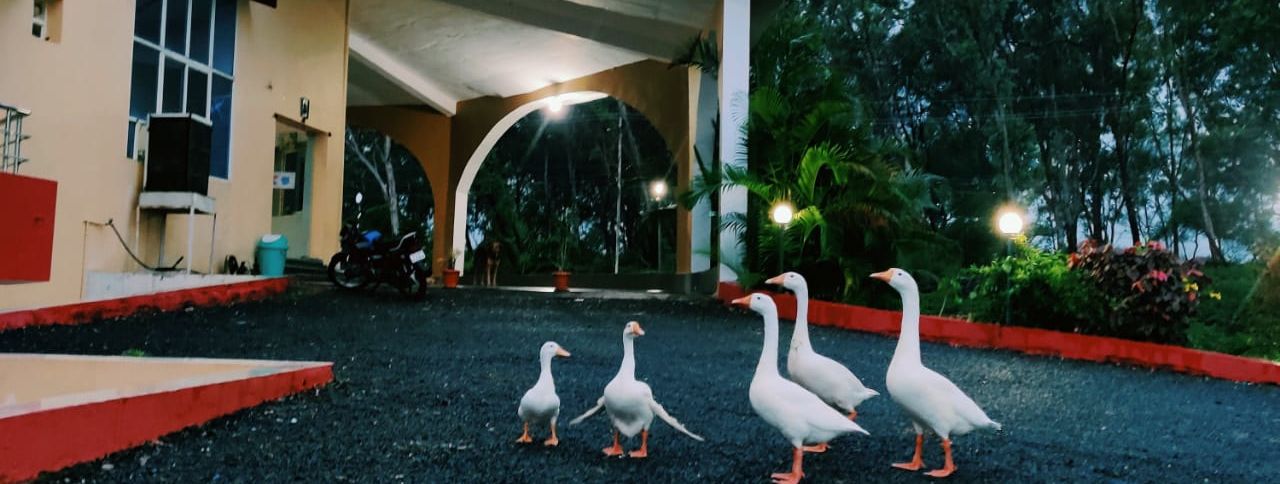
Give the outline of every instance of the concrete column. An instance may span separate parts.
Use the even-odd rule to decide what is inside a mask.
[[[720,134],[719,138],[722,166],[747,166],[747,154],[741,148],[742,130],[747,121],[749,96],[750,0],[724,0],[721,21],[721,61],[719,77],[720,109]],[[734,231],[721,228],[719,236],[720,281],[735,281],[739,277],[725,262],[740,266],[742,257],[738,242],[739,237]],[[720,215],[738,212],[745,213],[747,209],[747,192],[745,188],[737,187],[722,192],[720,202]]]
[[[715,161],[713,157],[716,140],[713,122],[717,112],[718,98],[716,79],[695,69],[689,69],[689,101],[691,155],[689,183],[701,176],[701,169],[698,164],[699,160],[708,166]],[[680,242],[690,246],[691,258],[688,272],[701,272],[711,268],[711,230],[711,205],[709,200],[702,200],[690,212],[691,238]]]

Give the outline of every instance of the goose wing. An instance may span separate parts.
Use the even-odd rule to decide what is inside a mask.
[[[570,425],[575,425],[597,413],[605,407],[605,400],[602,395],[598,400],[595,406],[588,410],[583,414],[570,421]]]
[[[666,409],[654,399],[650,398],[649,405],[653,412],[657,416],[673,428],[698,441],[704,441],[704,438],[691,432],[665,410]]]

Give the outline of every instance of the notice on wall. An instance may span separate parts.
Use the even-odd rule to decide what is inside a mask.
[[[290,190],[295,188],[296,182],[296,176],[295,172],[283,171],[275,171],[273,178],[273,189],[283,189]]]

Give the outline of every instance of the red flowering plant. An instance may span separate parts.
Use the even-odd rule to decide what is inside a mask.
[[[1210,281],[1196,261],[1182,261],[1157,241],[1120,250],[1090,240],[1085,242],[1076,253],[1070,255],[1068,262],[1070,269],[1085,272],[1096,287],[1107,296],[1109,309],[1107,320],[1098,322],[1100,327],[1091,332],[1132,339],[1169,343],[1184,343],[1189,318],[1195,313],[1201,286],[1207,286]]]

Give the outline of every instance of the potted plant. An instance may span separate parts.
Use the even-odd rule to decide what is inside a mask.
[[[458,258],[462,256],[463,251],[460,248],[453,251],[448,264],[443,270],[443,283],[445,288],[456,288],[459,281],[460,271],[455,268],[455,264]]]
[[[553,274],[555,292],[569,292],[569,280],[570,272],[567,271],[568,253],[570,238],[574,235],[570,227],[570,214],[567,208],[563,213],[561,219],[562,224],[559,224],[558,237],[559,247],[556,265],[557,269]]]

